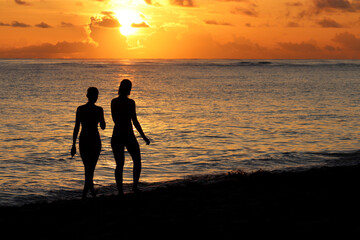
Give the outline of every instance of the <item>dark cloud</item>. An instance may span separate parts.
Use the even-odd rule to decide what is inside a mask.
[[[248,2],[251,0],[218,0],[216,1],[227,2]]]
[[[289,22],[287,25],[287,27],[291,27],[295,28],[296,27],[300,27],[300,25],[296,22]]]
[[[284,5],[288,6],[287,11],[286,17],[288,18],[292,16],[298,20],[306,18],[311,18],[315,16],[320,14],[351,13],[358,12],[360,9],[360,0],[310,0],[310,5],[304,4],[298,1],[293,3],[289,1]],[[335,27],[335,26],[340,28],[341,24],[337,25],[333,23],[327,22],[318,22],[318,24],[330,27],[330,26]],[[294,9],[296,10],[296,14],[293,14],[291,11]],[[296,6],[297,8],[291,8]]]
[[[213,20],[206,20],[205,23],[209,25],[213,25],[228,26],[233,26],[233,24],[226,22],[220,22]]]
[[[82,56],[81,53],[89,53],[95,49],[95,45],[90,43],[78,42],[69,42],[63,41],[65,42],[60,42],[55,44],[47,43],[19,48],[13,49],[0,49],[0,57],[5,58],[46,58],[67,57],[71,56],[73,57]]]
[[[342,28],[343,26],[335,21],[331,19],[327,18],[324,18],[324,19],[317,22],[321,27],[326,28]]]
[[[353,56],[354,54],[350,51],[336,47],[328,45],[324,46],[318,46],[315,41],[308,41],[306,42],[279,42],[278,45],[279,48],[275,54],[274,52],[273,58],[277,57],[283,59],[345,59],[354,58]]]
[[[15,3],[19,5],[28,6],[32,5],[31,4],[27,2],[20,0],[14,0]]]
[[[12,23],[11,24],[5,23],[0,22],[0,26],[7,26],[23,28],[31,27],[31,25],[24,23],[16,21],[12,21]],[[44,22],[42,22],[40,23],[35,25],[35,27],[42,28],[50,28],[53,27],[48,24]]]
[[[313,0],[314,6],[315,6],[315,10],[319,12],[322,11],[334,11],[339,10],[337,11],[351,12],[355,12],[355,11],[360,9],[359,3],[350,2],[349,0]]]
[[[219,57],[222,58],[240,58],[244,59],[249,58],[256,59],[273,58],[268,55],[269,53],[269,49],[243,37],[235,37],[232,41],[225,44],[223,44],[219,45],[221,54]],[[224,53],[223,57],[221,55]]]
[[[96,17],[91,17],[91,25],[95,25],[103,27],[112,28],[117,28],[121,26],[121,25],[118,20],[118,19],[111,15],[114,13],[110,12],[101,12],[106,16]]]
[[[193,1],[194,0],[172,0],[169,2],[173,5],[184,7],[194,7],[195,5]]]
[[[0,26],[10,26],[10,24],[5,23],[1,22],[0,21]]]
[[[113,11],[102,11],[101,14],[111,17],[112,16],[115,14]]]
[[[161,6],[161,4],[156,0],[144,0],[145,3],[149,5],[156,6]]]
[[[132,22],[131,27],[138,28],[149,28],[150,26],[145,22],[141,22],[143,23],[133,23]]]
[[[31,25],[30,25],[16,21],[13,21],[11,24],[12,27],[19,27],[23,28],[27,27],[31,27]]]
[[[63,27],[74,27],[74,24],[67,22],[61,22],[60,26]]]
[[[322,50],[312,43],[306,42],[297,43],[285,42],[280,42],[279,41],[278,46],[284,50],[286,50],[291,52],[306,53],[310,53],[319,52]]]
[[[346,32],[338,34],[336,34],[336,35],[332,40],[342,45],[344,48],[355,51],[360,51],[360,38],[358,38],[354,35],[350,33]]]
[[[285,5],[289,7],[299,7],[303,5],[301,2],[286,2]]]
[[[257,7],[257,5],[255,4],[250,4],[252,5],[246,8],[242,7],[235,7],[231,12],[231,13],[236,14],[245,15],[253,17],[258,17],[258,13],[256,9]]]
[[[239,7],[234,8],[231,12],[231,13],[235,14],[239,14],[255,17],[259,16],[258,15],[257,11],[253,10],[255,9],[250,9]]]
[[[341,48],[337,48],[333,46],[329,45],[327,45],[323,48],[326,50],[330,52],[341,51],[342,49]]]
[[[52,28],[50,25],[44,22],[42,22],[40,23],[35,25],[35,27],[42,28]]]

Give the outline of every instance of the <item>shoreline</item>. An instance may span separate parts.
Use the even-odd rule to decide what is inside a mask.
[[[24,236],[28,237],[33,236],[39,239],[76,239],[80,238],[101,239],[107,239],[138,236],[152,236],[157,237],[173,236],[177,237],[182,236],[220,236],[224,238],[239,238],[245,234],[265,234],[276,235],[288,232],[295,234],[349,234],[360,233],[360,196],[358,196],[360,179],[360,165],[343,167],[324,167],[295,172],[272,172],[260,171],[252,173],[246,173],[239,171],[230,172],[226,175],[215,175],[208,177],[199,177],[201,181],[194,179],[183,180],[181,184],[170,184],[165,187],[158,188],[138,194],[129,193],[121,198],[114,196],[101,196],[95,199],[79,200],[60,200],[48,203],[39,203],[29,204],[19,207],[0,207],[0,223],[4,231],[3,236],[10,236],[14,238]]]

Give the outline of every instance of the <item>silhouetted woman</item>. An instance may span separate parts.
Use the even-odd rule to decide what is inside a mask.
[[[113,120],[115,124],[111,141],[112,148],[116,163],[115,176],[119,195],[123,195],[122,181],[123,183],[123,169],[125,157],[124,154],[124,148],[126,147],[133,160],[133,191],[138,193],[138,186],[141,170],[141,157],[139,145],[134,133],[132,125],[133,124],[144,140],[147,145],[151,143],[145,135],[137,118],[136,112],[135,101],[128,98],[131,92],[132,84],[130,80],[124,79],[121,83],[119,89],[119,97],[113,99],[111,103],[111,111]]]
[[[78,107],[76,114],[76,120],[73,135],[73,145],[71,151],[71,155],[74,156],[76,152],[76,141],[81,123],[81,132],[79,138],[79,145],[80,155],[82,159],[84,165],[85,171],[85,182],[82,197],[84,200],[89,190],[94,198],[96,196],[94,188],[93,180],[94,172],[100,153],[101,149],[101,141],[100,136],[98,130],[98,125],[100,122],[100,128],[104,130],[106,126],[103,110],[101,107],[95,105],[98,98],[98,89],[94,87],[90,87],[87,91],[87,95],[88,100],[87,104]]]

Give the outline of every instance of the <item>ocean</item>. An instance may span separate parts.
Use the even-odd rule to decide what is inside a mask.
[[[296,171],[315,167],[353,165],[360,164],[359,116],[360,92],[360,60],[90,60],[0,59],[0,125],[0,206],[7,206],[65,198],[80,197],[84,181],[84,172],[80,156],[70,157],[76,108],[87,102],[86,93],[87,88],[93,86],[100,90],[97,105],[103,107],[108,128],[99,131],[102,139],[102,150],[95,173],[94,182],[101,193],[115,192],[114,175],[115,164],[110,143],[113,126],[110,109],[110,101],[116,97],[120,81],[126,78],[133,82],[133,89],[130,96],[136,103],[138,118],[146,134],[152,141],[148,147],[140,137],[139,141],[142,155],[141,189],[157,182],[157,186],[170,181],[202,175],[214,175],[236,170],[252,172],[257,170],[282,171]],[[132,183],[132,161],[127,153],[124,171],[124,183]]]

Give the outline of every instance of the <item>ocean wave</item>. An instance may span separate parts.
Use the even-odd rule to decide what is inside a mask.
[[[333,151],[325,152],[327,151],[319,152],[282,152],[265,154],[258,158],[253,159],[246,161],[247,165],[251,166],[252,169],[257,167],[264,170],[287,171],[295,171],[309,169],[319,167],[327,166],[331,167],[340,166],[351,166],[360,164],[360,150],[354,150],[352,151]],[[274,169],[273,167],[274,165],[278,166]]]
[[[254,60],[244,61],[234,60],[212,61],[203,61],[174,62],[169,64],[179,65],[184,66],[192,66],[225,67],[264,67],[269,66],[269,67],[273,66],[280,67],[309,67],[313,66],[326,67],[355,67],[360,66],[360,61],[356,60],[352,61],[327,61],[323,60],[319,61],[297,60],[273,60],[269,61],[259,60]]]
[[[113,61],[108,64],[119,66],[180,66],[188,67],[186,66],[199,67],[309,67],[313,66],[324,67],[356,67],[360,66],[360,60],[295,60],[154,60],[152,61],[132,61],[124,63],[120,62]]]
[[[309,152],[308,154],[316,155],[321,156],[338,159],[339,160],[354,159],[360,159],[360,150],[356,150],[358,151],[342,152]]]
[[[344,165],[321,166],[310,168],[287,169],[286,171],[260,169],[255,171],[243,171],[243,169],[236,169],[220,173],[196,174],[186,176],[182,178],[167,181],[151,182],[145,182],[141,181],[139,184],[140,189],[144,192],[161,191],[175,189],[183,187],[198,185],[207,185],[219,183],[233,176],[255,176],[260,174],[264,174],[268,176],[275,174],[283,173],[288,174],[285,176],[292,176],[292,174],[305,173],[305,175],[308,170],[313,172],[318,170],[323,173],[331,169],[335,170],[348,169],[352,166],[359,166],[359,162],[357,160],[356,164],[348,165],[350,164]],[[0,206],[21,206],[28,204],[46,202],[46,203],[62,200],[69,200],[80,199],[82,191],[81,189],[62,188],[57,190],[50,190],[49,192],[25,194],[20,189],[14,197],[14,192],[11,192],[6,189],[0,189],[4,191],[0,197]],[[118,194],[118,191],[115,183],[105,185],[95,184],[95,187],[98,197],[103,197],[114,196]],[[359,157],[360,151],[355,152],[341,153],[342,152],[334,153],[308,153],[306,154],[324,155],[333,157],[350,158]],[[133,193],[132,188],[132,184],[128,183],[124,183],[123,188],[125,194],[129,194]],[[292,156],[296,155],[298,153],[283,153],[283,155]]]
[[[165,59],[143,60],[139,59],[119,60],[110,59],[108,60],[71,60],[52,59],[50,60],[26,60],[13,62],[9,61],[5,66],[9,68],[8,64],[17,64],[17,66],[22,65],[28,68],[32,68],[38,65],[45,65],[49,68],[56,67],[67,67],[90,68],[100,68],[123,67],[168,66],[178,66],[207,67],[281,67],[309,67],[313,66],[324,67],[356,67],[360,66],[360,60],[231,60],[213,59],[209,60],[203,59]]]

